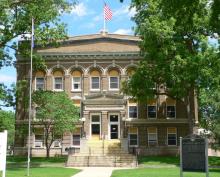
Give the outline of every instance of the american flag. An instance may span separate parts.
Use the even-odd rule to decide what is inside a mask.
[[[111,20],[112,18],[112,12],[109,6],[105,3],[104,6],[104,16],[105,20]]]

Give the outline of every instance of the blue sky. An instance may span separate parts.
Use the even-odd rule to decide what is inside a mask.
[[[71,36],[99,33],[103,28],[103,8],[104,0],[78,0],[78,3],[74,6],[69,14],[62,14],[61,18],[61,22],[63,22],[67,24],[68,35]],[[106,24],[107,31],[110,33],[125,34],[134,34],[132,29],[135,25],[131,18],[135,13],[135,9],[129,9],[131,0],[126,0],[122,3],[118,0],[106,0],[106,2],[112,11],[113,15],[112,20],[108,21]],[[5,85],[10,86],[11,84],[16,82],[16,68],[12,67],[5,67],[0,70],[0,83],[4,83]]]
[[[89,34],[99,33],[103,27],[103,0],[79,0],[77,4],[72,9],[70,14],[63,14],[61,17],[61,21],[67,24],[68,35],[71,36]],[[133,21],[131,21],[131,17],[135,14],[135,9],[129,9],[130,4],[130,0],[124,0],[124,3],[120,3],[119,0],[107,0],[105,1],[113,12],[113,16],[112,20],[108,21],[106,25],[107,29],[109,33],[126,34],[133,34],[132,28],[135,25]],[[9,86],[16,81],[16,71],[14,67],[5,67],[0,70],[0,82],[2,82]]]

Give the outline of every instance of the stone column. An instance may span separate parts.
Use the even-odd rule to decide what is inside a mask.
[[[108,128],[109,124],[108,119],[108,111],[102,111],[101,114],[102,114],[101,118],[102,116],[101,123],[101,129],[102,133],[101,131],[102,137],[104,137],[106,139],[110,138],[108,136]]]
[[[71,78],[69,74],[67,75],[65,75],[64,78],[64,89],[66,93],[70,96],[71,96]]]
[[[125,121],[121,120],[125,117],[125,111],[120,111],[120,118],[119,116],[120,124],[120,138],[122,138],[120,139],[125,138]]]
[[[83,82],[82,80],[83,83],[83,87],[82,85],[83,89],[82,87],[84,94],[84,95],[88,95],[90,87],[89,78],[89,76],[88,75],[84,75],[83,78]]]
[[[101,89],[105,92],[107,92],[109,89],[108,79],[107,75],[102,75],[101,78],[102,82],[101,83]]]
[[[85,119],[84,125],[84,129],[86,136],[87,139],[91,138],[90,137],[90,122],[89,111],[83,111],[83,117],[85,117],[86,121]]]
[[[53,79],[52,75],[46,75],[46,90],[53,90]]]

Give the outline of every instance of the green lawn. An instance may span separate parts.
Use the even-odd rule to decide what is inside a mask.
[[[140,156],[138,159],[139,166],[140,165],[150,165],[148,166],[153,165],[159,165],[163,166],[170,165],[179,166],[179,157],[171,156]],[[209,166],[220,166],[220,157],[209,157]]]
[[[116,170],[112,173],[111,177],[178,177],[179,175],[179,168],[138,168],[138,169],[120,170]],[[184,172],[184,177],[205,177],[205,173],[191,172]],[[211,168],[209,177],[219,177],[220,175],[220,169],[212,169]]]
[[[42,157],[32,157],[31,160],[31,166],[34,167],[40,167],[44,166],[45,167],[49,166],[58,167],[64,167],[65,163],[67,160],[67,156],[63,156],[61,157],[52,157],[48,158]],[[18,157],[8,156],[7,159],[7,166],[10,167],[25,167],[27,164],[27,157]]]
[[[79,172],[80,170],[68,168],[54,167],[46,168],[47,167],[43,168],[31,168],[30,171],[30,177],[70,177]],[[6,177],[27,177],[27,169],[25,168],[8,168],[6,173]]]

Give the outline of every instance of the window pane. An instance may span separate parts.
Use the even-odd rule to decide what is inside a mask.
[[[129,142],[130,140],[129,144],[132,145],[137,145],[137,134],[129,134]]]
[[[148,118],[156,118],[156,106],[148,106]]]
[[[99,77],[92,77],[91,82],[92,80],[92,89],[99,89]]]
[[[62,81],[63,83],[62,77],[56,77],[55,80],[55,89],[59,89],[57,90],[62,89],[63,89],[63,85]]]
[[[137,106],[129,106],[129,117],[132,118],[137,118]]]
[[[92,122],[100,122],[100,116],[98,115],[92,115]]]
[[[118,122],[118,115],[110,115],[110,122]]]
[[[73,135],[73,145],[78,146],[80,145],[80,135]]]
[[[44,88],[44,78],[36,78],[36,90],[40,90],[39,89],[43,90]]]
[[[118,77],[110,77],[110,88],[113,89],[118,89]]]
[[[168,145],[176,145],[176,134],[168,134]]]
[[[167,117],[171,118],[175,118],[175,106],[167,106]]]

